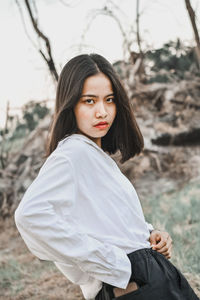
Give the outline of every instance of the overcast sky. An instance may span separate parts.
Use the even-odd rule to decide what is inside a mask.
[[[105,0],[71,0],[72,7],[63,6],[63,3],[69,3],[69,0],[35,0],[37,5],[39,21],[39,26],[49,38],[51,42],[53,54],[59,73],[62,66],[72,57],[77,54],[95,52],[103,55],[112,62],[123,58],[122,43],[122,36],[116,22],[107,16],[98,16],[93,22],[84,39],[84,46],[80,52],[79,47],[83,30],[90,19],[92,10],[103,8],[106,2]],[[32,99],[37,100],[50,98],[54,99],[55,92],[45,64],[38,53],[29,40],[24,30],[17,5],[14,0],[2,0],[0,3],[0,35],[1,39],[0,56],[0,126],[3,126],[5,119],[5,106],[8,99],[11,107],[18,107]],[[191,44],[193,40],[193,34],[185,6],[184,0],[140,0],[142,13],[140,21],[141,35],[144,41],[143,48],[155,48],[170,40],[174,40],[178,37],[183,41]],[[120,7],[121,11],[116,12],[121,21],[122,25],[127,34],[131,23],[135,27],[135,18],[136,0],[113,0],[114,3]],[[36,44],[38,42],[24,8],[25,23],[30,36]],[[199,18],[200,5],[198,0],[191,1]],[[17,0],[23,5],[23,0]],[[138,50],[134,46],[133,50]]]

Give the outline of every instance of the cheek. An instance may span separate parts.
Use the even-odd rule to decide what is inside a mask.
[[[77,122],[79,123],[87,119],[88,117],[88,111],[82,107],[78,107],[78,108],[74,110]]]
[[[116,105],[113,105],[113,106],[110,111],[110,114],[112,114],[113,118],[115,117],[117,112],[117,108]]]

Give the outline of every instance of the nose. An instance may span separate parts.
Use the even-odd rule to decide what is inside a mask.
[[[105,118],[107,115],[106,109],[105,108],[103,102],[102,102],[98,103],[98,104],[96,112],[96,117],[100,117],[100,116]]]

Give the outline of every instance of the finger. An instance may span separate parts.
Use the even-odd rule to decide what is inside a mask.
[[[172,239],[170,239],[172,238],[168,239],[167,244],[167,246],[169,249],[172,248]]]
[[[171,258],[172,252],[172,244],[169,248],[169,252],[168,250],[169,254],[170,258]]]
[[[156,240],[156,235],[154,235],[150,236],[150,240],[149,238],[151,245],[156,245],[157,241]]]
[[[155,232],[151,235],[150,242],[152,247],[156,246],[161,239],[161,237],[160,233],[155,233]]]
[[[151,237],[157,240],[155,244],[151,242],[151,244],[154,250],[160,250],[164,247],[167,246],[169,248],[172,243],[172,240],[170,236],[167,232],[162,232],[160,234],[160,232],[158,233],[154,236]],[[160,241],[160,242],[157,241],[161,240]]]
[[[173,242],[172,237],[171,239],[170,234],[167,238],[167,242],[168,242],[170,246]]]
[[[164,256],[168,259],[172,258],[171,257],[171,254],[169,254]]]
[[[172,243],[171,245],[170,240],[167,240],[166,243],[166,245],[161,248],[157,249],[155,249],[159,252],[165,254],[163,253],[169,251],[170,247],[172,247]]]
[[[169,249],[167,246],[164,246],[163,248],[156,250],[156,251],[165,255],[165,253],[168,253]]]
[[[167,241],[165,239],[161,239],[161,241],[153,247],[155,248],[153,249],[158,250],[166,246],[167,245]]]
[[[162,253],[165,257],[169,259],[170,257],[171,259],[171,255],[172,251],[171,252],[172,246],[170,246],[168,250]]]

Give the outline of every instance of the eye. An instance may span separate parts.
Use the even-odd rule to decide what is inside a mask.
[[[107,98],[107,100],[112,100],[111,103],[114,102],[114,98]]]
[[[93,103],[88,103],[88,101],[95,101],[92,99],[87,99],[83,102],[90,104],[91,104]]]

